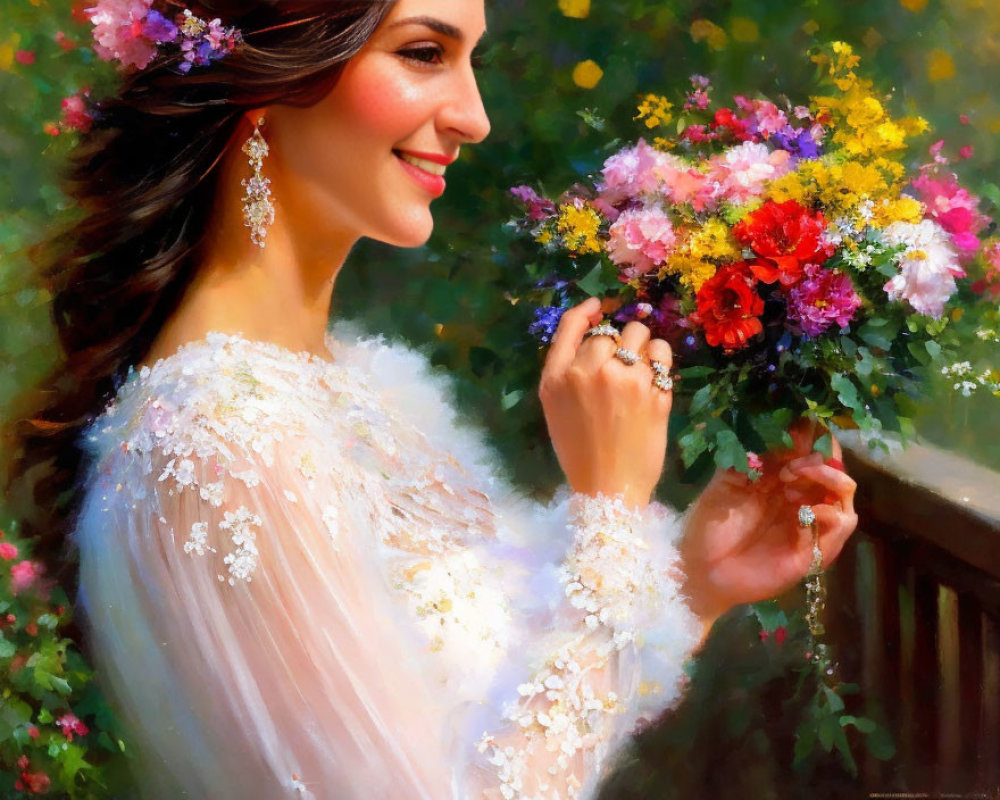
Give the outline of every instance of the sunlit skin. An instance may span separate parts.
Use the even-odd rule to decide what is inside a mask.
[[[324,343],[334,282],[352,246],[363,236],[407,248],[425,243],[433,227],[430,205],[445,187],[436,172],[459,156],[460,147],[484,140],[490,130],[473,72],[474,50],[486,27],[483,0],[400,0],[361,52],[348,63],[334,89],[320,103],[305,109],[279,105],[250,111],[221,165],[220,187],[198,273],[176,314],[168,321],[144,362],[149,364],[213,330],[242,333],[245,337],[331,358]],[[797,504],[812,501],[820,522],[822,546],[829,559],[835,556],[855,525],[852,479],[802,452],[788,455],[764,483],[748,488],[743,477],[721,472],[697,502],[681,548],[686,576],[684,588],[707,633],[716,618],[735,604],[776,596],[802,578],[809,566],[812,542],[795,526]],[[646,363],[627,366],[614,357],[615,345],[606,337],[583,338],[587,329],[601,320],[600,304],[594,299],[565,313],[543,369],[540,394],[553,445],[570,487],[579,493],[621,495],[631,507],[646,507],[663,470],[671,395],[652,387],[652,372]],[[250,172],[240,146],[263,116],[263,132],[271,150],[263,171],[272,182],[276,217],[262,250],[252,244],[242,218],[242,181]],[[622,332],[625,347],[669,365],[673,358],[667,342],[650,338],[649,329],[635,321]],[[421,166],[406,162],[416,157],[438,163]]]

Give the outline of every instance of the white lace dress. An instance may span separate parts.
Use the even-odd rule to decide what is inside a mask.
[[[474,434],[456,423],[439,380],[412,350],[338,333],[328,336],[329,360],[226,334],[213,334],[132,375],[82,439],[90,457],[84,504],[74,535],[82,566],[79,600],[102,681],[131,734],[141,797],[234,799],[590,798],[614,751],[643,718],[651,719],[676,702],[685,682],[683,666],[700,639],[699,626],[678,589],[677,517],[662,506],[631,512],[615,499],[572,496],[546,509],[516,495],[491,471],[495,459]]]

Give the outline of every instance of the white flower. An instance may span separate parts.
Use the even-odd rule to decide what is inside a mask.
[[[937,318],[943,314],[945,304],[957,289],[955,279],[965,275],[952,244],[950,235],[936,223],[930,220],[924,220],[919,223],[895,222],[883,231],[884,239],[892,245],[906,247],[895,259],[901,272],[885,284],[884,289],[892,300],[906,299],[917,312]]]

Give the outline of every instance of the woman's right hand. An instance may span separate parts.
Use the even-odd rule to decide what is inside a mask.
[[[629,366],[615,356],[618,346],[610,336],[583,336],[602,319],[600,302],[593,297],[564,313],[554,337],[542,372],[539,393],[553,447],[572,490],[584,494],[622,495],[629,506],[645,507],[661,475],[666,451],[668,418],[673,395],[654,386],[650,358],[672,367],[672,351],[666,340],[650,339],[650,329],[638,322],[630,322],[622,332],[621,346],[647,358]]]

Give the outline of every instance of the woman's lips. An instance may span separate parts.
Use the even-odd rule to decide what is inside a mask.
[[[447,185],[443,176],[444,167],[427,159],[399,151],[393,151],[405,171],[423,188],[434,197],[438,197],[442,195]]]

